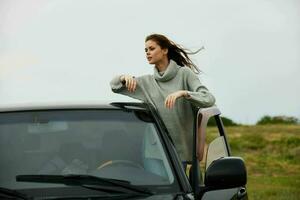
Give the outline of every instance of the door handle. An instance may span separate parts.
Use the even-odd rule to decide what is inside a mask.
[[[245,187],[241,187],[241,189],[240,187],[237,193],[237,199],[243,199],[247,194],[246,188]]]

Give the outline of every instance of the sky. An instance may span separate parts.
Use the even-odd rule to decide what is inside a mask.
[[[69,102],[93,102],[130,101],[130,98],[111,92],[109,81],[118,74],[128,74],[136,76],[153,73],[153,66],[148,64],[144,52],[144,40],[147,35],[154,33],[164,34],[177,43],[191,50],[197,50],[203,46],[206,49],[191,57],[203,73],[198,76],[201,81],[216,97],[216,103],[223,115],[232,119],[237,123],[254,124],[264,115],[285,115],[300,118],[300,0],[212,0],[208,1],[202,0],[154,0],[150,1],[142,0],[29,0],[25,1],[13,0],[0,0],[0,106],[28,103]]]

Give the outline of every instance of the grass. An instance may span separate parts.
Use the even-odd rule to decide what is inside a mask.
[[[248,189],[248,196],[250,200],[262,199],[279,200],[287,200],[300,199],[300,125],[259,125],[255,126],[244,126],[226,127],[226,134],[231,147],[232,155],[243,157],[246,164],[248,176],[247,191]],[[215,135],[218,129],[209,127],[208,130],[208,135]]]

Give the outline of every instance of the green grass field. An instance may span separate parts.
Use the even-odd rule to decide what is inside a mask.
[[[247,186],[249,200],[264,199],[273,200],[293,200],[300,199],[300,125],[259,125],[257,126],[244,126],[226,127],[226,131],[227,137],[231,146],[232,155],[243,157],[246,164],[248,175],[248,181]],[[215,128],[208,128],[208,134],[213,134],[218,130]]]

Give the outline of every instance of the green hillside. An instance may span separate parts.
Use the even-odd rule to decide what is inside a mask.
[[[231,146],[232,156],[240,156],[244,158],[248,173],[248,182],[247,186],[249,199],[252,200],[260,199],[279,200],[283,199],[290,200],[300,199],[300,125],[258,125],[254,126],[240,126],[226,127],[226,131],[229,142]],[[216,128],[208,127],[208,135],[213,134],[217,131]]]

